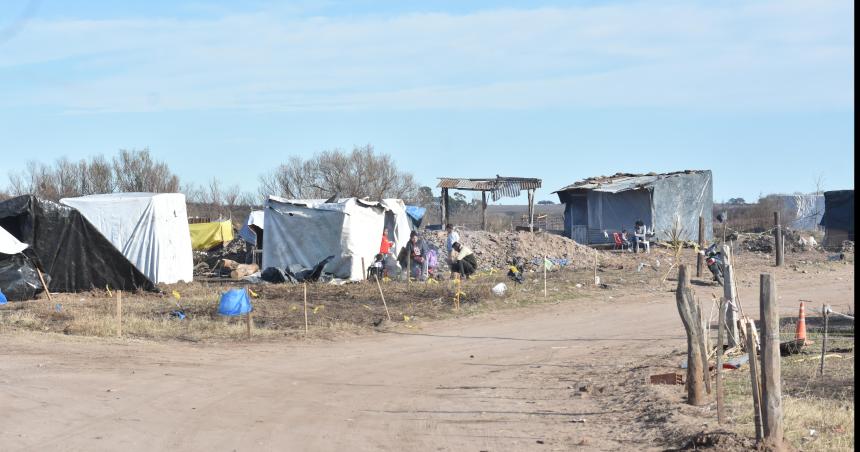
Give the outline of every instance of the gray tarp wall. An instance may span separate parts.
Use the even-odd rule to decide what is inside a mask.
[[[587,195],[588,205],[588,215],[589,243],[613,242],[612,233],[626,229],[632,237],[635,223],[639,219],[649,226],[652,222],[651,191],[644,188],[613,193],[589,191]],[[608,231],[608,239],[603,235],[603,231]]]
[[[713,197],[712,174],[710,170],[695,173],[671,175],[655,181],[653,185],[653,213],[654,223],[648,226],[653,228],[656,234],[657,239],[665,241],[670,239],[670,233],[677,218],[684,231],[682,239],[698,241],[698,217],[703,215],[705,224],[705,239],[708,243],[713,241]]]

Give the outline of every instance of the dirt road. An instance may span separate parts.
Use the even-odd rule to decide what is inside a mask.
[[[673,434],[713,424],[713,412],[680,404],[679,388],[642,385],[646,376],[678,364],[685,343],[672,292],[641,292],[625,295],[620,291],[608,291],[591,299],[487,314],[332,342],[306,343],[297,342],[197,344],[94,340],[30,334],[0,336],[4,344],[0,356],[0,450],[205,450],[209,451],[288,450],[492,451],[513,450],[659,450],[678,443]],[[853,268],[844,267],[826,279],[804,274],[778,274],[783,306],[790,312],[799,297],[844,304],[853,298]],[[741,286],[741,296],[757,312],[757,286]],[[717,288],[698,286],[699,297],[706,301]]]

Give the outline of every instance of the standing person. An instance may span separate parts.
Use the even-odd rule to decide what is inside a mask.
[[[646,232],[643,220],[638,220],[635,222],[634,235],[634,252],[638,254],[639,243],[645,240],[645,236]]]
[[[446,248],[448,256],[450,256],[452,252],[452,248],[454,243],[460,241],[459,233],[455,231],[452,224],[447,224],[446,227],[447,237],[446,244]]]
[[[450,258],[451,262],[450,266],[452,275],[457,274],[461,277],[468,279],[470,275],[474,274],[477,268],[477,262],[475,254],[467,247],[462,245],[458,242],[452,243],[452,253]]]
[[[386,256],[390,253],[391,247],[395,244],[388,239],[387,230],[383,230],[381,243],[379,252],[381,255]]]
[[[426,280],[428,272],[428,248],[425,241],[419,237],[417,231],[412,231],[410,234],[410,239],[405,248],[407,256],[407,268],[411,267],[412,273],[419,272],[418,279],[422,281]],[[412,277],[411,274],[406,277]]]

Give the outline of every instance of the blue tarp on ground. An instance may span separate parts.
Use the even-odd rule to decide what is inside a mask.
[[[249,313],[252,309],[251,303],[246,289],[242,288],[235,289],[231,289],[222,294],[219,306],[218,313],[225,316],[237,316]]]

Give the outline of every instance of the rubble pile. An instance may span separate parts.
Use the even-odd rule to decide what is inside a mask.
[[[511,232],[494,233],[483,231],[467,231],[459,231],[461,242],[475,253],[480,270],[504,268],[516,259],[525,263],[525,270],[534,270],[539,268],[542,256],[546,256],[555,263],[563,265],[591,262],[596,254],[606,254],[559,235],[547,233]],[[439,249],[439,261],[444,262],[447,257],[446,242],[447,234],[443,231],[429,231],[424,234],[425,240]]]
[[[207,251],[193,251],[193,258],[195,273],[202,273],[214,268],[218,261],[225,259],[231,260],[240,263],[246,263],[250,250],[246,242],[240,238],[236,238],[225,245],[216,247]]]
[[[743,248],[749,251],[771,253],[775,252],[775,238],[773,233],[743,234],[739,235],[739,242]],[[816,241],[811,235],[804,235],[797,231],[789,229],[785,229],[783,233],[785,244],[785,251],[798,252],[820,249],[820,245]]]
[[[842,242],[841,248],[841,252],[846,253],[853,253],[854,251],[854,241],[847,240]]]

